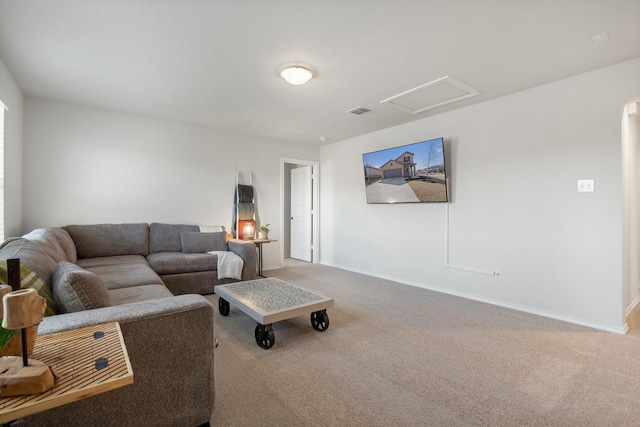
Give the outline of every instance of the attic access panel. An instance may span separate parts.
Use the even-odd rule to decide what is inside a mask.
[[[471,87],[449,76],[446,76],[433,81],[380,101],[381,104],[385,103],[412,114],[416,114],[431,109],[454,102],[456,102],[479,94],[479,92]]]

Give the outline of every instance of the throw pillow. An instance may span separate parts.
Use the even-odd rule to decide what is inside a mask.
[[[181,233],[182,245],[182,253],[205,253],[209,251],[227,251],[228,249],[226,241],[226,232],[223,231],[219,232],[185,232]]]
[[[56,305],[61,312],[65,313],[74,312],[110,306],[111,302],[107,287],[103,281],[95,274],[69,262],[61,261],[57,266],[53,274],[52,284],[53,296]]]
[[[22,289],[31,288],[35,289],[39,295],[45,299],[47,303],[46,309],[44,315],[47,316],[58,314],[58,311],[55,305],[52,293],[51,288],[43,282],[37,274],[31,270],[28,266],[23,263],[20,263],[20,284]],[[8,284],[7,275],[7,263],[6,259],[0,260],[0,284]]]

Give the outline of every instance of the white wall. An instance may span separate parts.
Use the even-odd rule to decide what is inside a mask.
[[[23,134],[23,106],[24,100],[23,95],[2,61],[0,59],[0,99],[9,109],[5,111],[4,136],[4,145],[5,149],[4,156],[5,185],[4,194],[5,200],[4,204],[5,214],[5,237],[19,236],[22,228],[23,200],[22,196],[23,184],[22,176],[23,162],[22,148]]]
[[[243,178],[248,180],[248,172],[252,170],[258,223],[271,223],[271,237],[279,239],[280,193],[280,158],[284,156],[313,160],[318,160],[318,147],[219,132],[203,127],[65,104],[27,97],[25,101],[25,118],[24,151],[29,170],[24,179],[24,232],[38,227],[59,226],[75,223],[165,222],[176,223],[221,224],[231,228],[236,164],[243,173]],[[279,243],[264,246],[264,266],[280,266]]]
[[[625,101],[640,96],[640,59],[631,61],[444,114],[321,147],[321,259],[323,263],[420,286],[618,332],[624,329],[621,265],[622,261],[621,118]],[[449,227],[450,261],[452,265],[489,272],[501,268],[503,279],[499,281],[490,275],[445,267],[446,204],[367,205],[365,198],[361,157],[363,153],[433,138],[445,137],[450,182]],[[577,193],[576,180],[595,179],[595,193]]]

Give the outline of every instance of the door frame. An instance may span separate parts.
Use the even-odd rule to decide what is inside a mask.
[[[312,166],[312,201],[313,205],[312,212],[312,263],[319,263],[319,192],[319,162],[307,160],[287,158],[281,158],[280,171],[280,230],[282,230],[282,242],[280,246],[280,260],[281,266],[284,265],[284,259],[285,247],[290,244],[290,236],[285,240],[285,221],[289,221],[289,217],[285,218],[285,211],[288,206],[290,211],[290,199],[284,195],[288,194],[285,188],[285,170],[287,164],[306,166]]]

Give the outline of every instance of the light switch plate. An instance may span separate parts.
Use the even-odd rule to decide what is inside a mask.
[[[587,179],[585,180],[578,180],[577,182],[578,192],[594,192],[594,180],[592,179]]]

